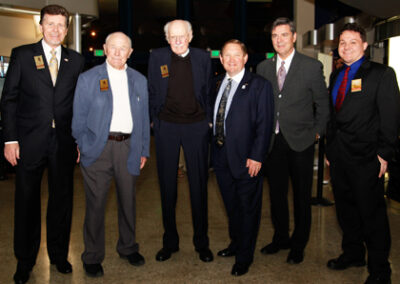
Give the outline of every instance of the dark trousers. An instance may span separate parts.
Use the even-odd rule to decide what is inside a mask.
[[[73,181],[74,155],[72,150],[74,146],[69,149],[59,149],[55,134],[53,132],[49,141],[47,155],[34,165],[27,165],[22,155],[18,162],[16,169],[15,213],[14,238],[14,251],[20,265],[32,268],[35,263],[40,244],[41,230],[41,197],[40,190],[43,173],[45,168],[48,167],[48,198],[46,224],[47,226],[47,248],[49,257],[51,262],[56,262],[67,258],[69,245],[72,211]]]
[[[118,142],[109,140],[98,159],[88,167],[81,166],[84,182],[86,201],[86,210],[83,234],[84,237],[85,249],[82,255],[83,262],[87,264],[95,264],[100,263],[104,260],[105,254],[105,228],[104,219],[107,196],[112,178],[115,177],[118,207],[118,219],[119,237],[117,245],[117,251],[122,256],[126,256],[138,251],[138,245],[136,241],[136,228],[135,224],[136,218],[136,197],[135,184],[137,177],[130,174],[127,168],[127,163],[130,147],[130,139]]]
[[[336,205],[336,209],[338,221],[343,233],[342,247],[343,252],[348,258],[355,259],[365,259],[365,245],[368,251],[368,269],[371,274],[386,276],[390,275],[391,271],[388,259],[391,242],[389,226],[384,195],[384,178],[377,178],[381,166],[377,158],[371,161],[357,164],[351,163],[342,159],[338,159],[331,161],[330,166],[331,178]]]
[[[262,196],[262,184],[263,182],[261,174],[252,178],[249,175],[245,178],[235,178],[231,173],[227,157],[226,147],[219,148],[218,146],[214,146],[213,153],[214,170],[227,213],[229,224],[229,235],[231,239],[229,249],[236,252],[236,262],[246,264],[252,263],[261,216]]]
[[[164,228],[163,247],[167,249],[174,250],[179,249],[179,237],[177,232],[176,219],[177,183],[177,174],[179,159],[180,146],[184,147],[183,148],[187,169],[190,190],[190,194],[194,232],[193,243],[197,250],[208,248],[209,244],[208,234],[207,236],[208,226],[207,193],[208,167],[209,129],[207,121],[205,120],[200,122],[185,124],[180,124],[163,121],[159,121],[155,129],[155,136],[158,174],[160,187]]]
[[[290,243],[292,249],[303,250],[308,242],[311,224],[311,202],[310,204],[313,176],[314,144],[303,151],[299,152],[292,150],[281,133],[278,133],[275,138],[274,144],[271,152],[266,161],[266,174],[269,184],[270,191],[271,213],[272,222],[275,230],[274,232],[273,241],[278,244]],[[293,192],[294,214],[294,230],[290,239],[289,237],[289,221],[288,196],[289,178],[290,178]]]

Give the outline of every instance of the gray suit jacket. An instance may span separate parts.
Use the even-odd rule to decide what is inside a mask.
[[[283,86],[282,91],[279,91],[276,68],[277,61],[276,56],[270,59],[265,60],[257,66],[257,73],[271,82],[273,89],[275,106],[274,117],[274,124],[273,129],[275,129],[277,119],[279,115],[279,129],[293,151],[302,151],[314,143],[317,132],[320,135],[324,134],[329,114],[329,96],[324,79],[321,62],[317,60],[299,53],[296,50]],[[273,144],[275,133],[272,134],[271,145]]]
[[[110,86],[106,63],[104,63],[80,74],[76,88],[73,107],[72,134],[76,141],[79,147],[81,155],[81,163],[86,167],[90,166],[93,162],[97,160],[104,148],[107,142],[112,117],[113,105],[112,91]],[[148,106],[148,96],[147,81],[145,77],[134,69],[127,67],[127,73],[129,94],[133,124],[130,142],[130,150],[127,163],[128,172],[134,175],[139,175],[141,157],[149,157],[150,129]],[[107,82],[105,87],[101,89],[101,81]]]

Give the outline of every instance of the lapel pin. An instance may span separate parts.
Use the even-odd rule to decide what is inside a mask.
[[[68,58],[64,58],[64,61],[67,62],[69,61]]]
[[[247,87],[248,83],[244,83],[246,84],[242,85],[242,88],[243,90],[247,88],[245,87]]]

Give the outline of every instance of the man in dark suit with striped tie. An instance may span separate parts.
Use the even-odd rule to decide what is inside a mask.
[[[44,38],[37,43],[18,47],[13,49],[2,96],[1,107],[5,145],[4,150],[5,157],[16,169],[14,249],[18,264],[14,279],[16,283],[24,283],[28,281],[30,272],[35,264],[40,244],[41,220],[40,187],[44,169],[48,167],[48,185],[49,195],[46,220],[47,228],[47,249],[51,264],[55,264],[58,271],[62,273],[72,273],[72,266],[67,260],[72,212],[73,170],[77,155],[74,140],[71,134],[72,106],[75,87],[78,77],[84,66],[84,58],[79,54],[61,45],[67,33],[70,13],[64,8],[57,5],[48,5],[41,10],[40,29]]]

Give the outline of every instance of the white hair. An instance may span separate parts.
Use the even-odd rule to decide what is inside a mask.
[[[120,31],[116,31],[118,32],[114,32],[108,35],[105,40],[105,44],[107,44],[107,43],[111,37],[112,36],[116,34],[121,34],[125,36],[128,39],[129,45],[132,49],[132,42],[129,36],[128,36],[124,33]]]
[[[189,41],[191,41],[193,37],[193,33],[192,26],[190,22],[185,20],[175,20],[167,22],[164,26],[165,39],[169,42],[168,37],[169,28],[171,23],[179,21],[180,22],[184,23],[186,25],[186,29],[189,36]]]

